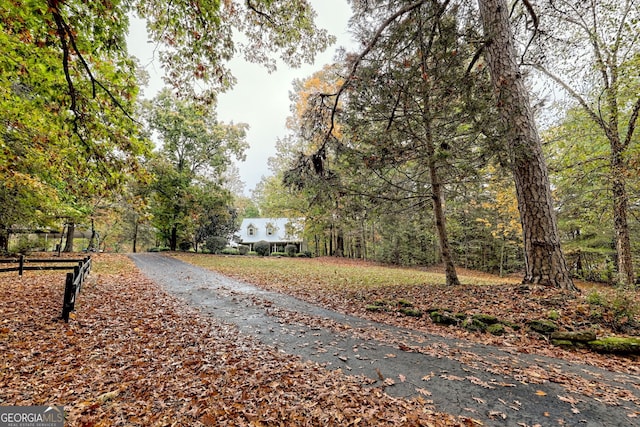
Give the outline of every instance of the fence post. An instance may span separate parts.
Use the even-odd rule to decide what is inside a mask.
[[[63,306],[62,314],[62,318],[67,324],[69,319],[69,313],[74,309],[75,295],[74,283],[75,277],[75,273],[67,273],[65,286]]]
[[[21,254],[19,258],[19,276],[23,276],[25,258],[23,254]]]

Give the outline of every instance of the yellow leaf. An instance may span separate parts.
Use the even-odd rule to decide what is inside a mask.
[[[541,390],[537,390],[535,394],[539,396],[546,396],[547,394],[547,393]]]

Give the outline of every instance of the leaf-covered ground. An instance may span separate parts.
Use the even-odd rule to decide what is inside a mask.
[[[565,330],[594,330],[598,336],[640,336],[640,297],[637,292],[616,290],[610,287],[578,282],[581,292],[577,295],[568,294],[559,290],[522,286],[518,277],[504,278],[460,269],[459,274],[463,285],[453,288],[444,285],[444,276],[440,269],[411,269],[395,268],[357,260],[329,258],[300,259],[282,258],[224,257],[179,254],[181,259],[260,286],[267,289],[294,295],[304,300],[342,312],[377,321],[422,331],[461,338],[487,344],[513,348],[525,353],[537,353],[598,366],[614,371],[640,374],[640,359],[636,356],[618,356],[597,354],[586,350],[565,350],[552,345],[546,336],[531,331],[526,325],[532,320],[551,320]],[[469,331],[457,326],[436,325],[427,314],[435,308],[449,310],[454,313],[491,315],[514,325],[501,336]],[[419,318],[401,312],[404,305],[423,313]],[[383,309],[374,311],[376,304]]]
[[[77,312],[67,325],[59,320],[64,284],[64,273],[28,272],[21,279],[14,273],[0,273],[0,405],[65,405],[68,426],[255,426],[306,425],[323,426],[370,425],[472,425],[473,421],[428,411],[422,401],[391,398],[377,389],[363,387],[358,380],[285,355],[240,335],[232,328],[203,317],[141,276],[124,256],[100,254],[95,257],[95,267],[77,302]]]

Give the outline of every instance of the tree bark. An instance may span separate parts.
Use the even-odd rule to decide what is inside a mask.
[[[455,266],[451,253],[446,230],[446,223],[445,216],[442,204],[442,187],[438,176],[433,152],[429,157],[429,167],[431,183],[433,208],[437,232],[441,251],[441,256],[445,267],[446,285],[451,286],[460,285]]]
[[[0,226],[0,253],[8,253],[9,235],[9,228],[4,226]]]
[[[616,245],[617,261],[618,282],[623,285],[629,287],[633,286],[635,280],[631,252],[630,234],[627,217],[628,205],[628,199],[625,182],[625,174],[626,170],[624,163],[622,152],[623,151],[619,144],[612,144],[611,165],[611,169],[613,204],[615,240]]]
[[[96,246],[96,241],[95,243],[96,237],[95,222],[94,218],[91,218],[91,235],[87,249],[89,250],[87,251],[94,251],[97,249]]]
[[[69,223],[68,225],[66,239],[65,248],[64,246],[63,252],[73,252],[74,248],[75,223]]]
[[[546,163],[542,151],[542,147],[524,81],[517,62],[517,55],[513,34],[509,24],[509,9],[505,0],[478,0],[486,41],[486,57],[491,74],[492,84],[496,93],[497,109],[505,130],[514,178],[523,233],[526,269],[523,283],[539,284],[577,291],[573,282],[560,246],[560,241],[551,193]]]
[[[137,241],[138,235],[139,223],[137,219],[136,220],[134,223],[133,239],[132,246],[132,252],[135,253],[137,252]]]

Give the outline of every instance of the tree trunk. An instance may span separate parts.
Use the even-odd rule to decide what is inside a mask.
[[[613,212],[618,275],[617,279],[620,284],[628,287],[633,286],[635,280],[632,260],[629,228],[627,219],[628,203],[628,197],[626,189],[625,178],[627,170],[624,164],[623,154],[623,150],[618,137],[611,141],[611,172],[613,203]]]
[[[63,252],[73,252],[74,248],[75,223],[69,223],[67,227],[66,241],[65,246],[63,250]]]
[[[3,226],[1,227],[0,228],[0,253],[8,253],[9,235],[9,228],[4,226]]]
[[[497,100],[497,108],[505,130],[514,178],[523,233],[526,269],[523,283],[539,284],[577,291],[573,282],[560,246],[560,241],[550,188],[546,163],[542,151],[541,141],[535,123],[524,81],[517,62],[517,54],[512,31],[509,25],[509,9],[505,0],[478,0],[486,41],[486,55]]]
[[[446,280],[446,284],[450,286],[460,285],[459,281],[451,253],[446,230],[446,222],[444,212],[442,205],[442,191],[441,187],[433,159],[429,159],[429,166],[431,178],[432,198],[436,227],[440,246],[442,259],[445,267]]]
[[[343,233],[342,228],[338,228],[336,235],[336,250],[334,256],[339,257],[343,257],[344,255],[344,237]]]
[[[174,224],[171,229],[170,242],[170,250],[172,251],[176,251],[177,249],[177,226],[178,225]]]
[[[455,286],[460,284],[452,257],[446,229],[446,220],[443,205],[443,193],[441,181],[438,172],[438,168],[432,130],[433,129],[432,96],[432,87],[426,81],[421,85],[422,109],[422,124],[424,127],[424,141],[427,152],[427,165],[429,172],[431,187],[431,197],[437,235],[439,243],[441,257],[445,268],[446,284],[449,286]],[[428,68],[427,58],[431,53],[425,41],[421,22],[420,27],[421,34],[420,53],[422,62],[421,66],[425,73]]]
[[[138,237],[139,223],[137,219],[136,220],[134,223],[133,239],[132,246],[132,252],[135,253],[137,252],[137,239]]]
[[[87,249],[90,251],[95,251],[96,249],[96,244],[95,239],[96,241],[96,236],[95,223],[94,218],[91,218],[91,235]]]

